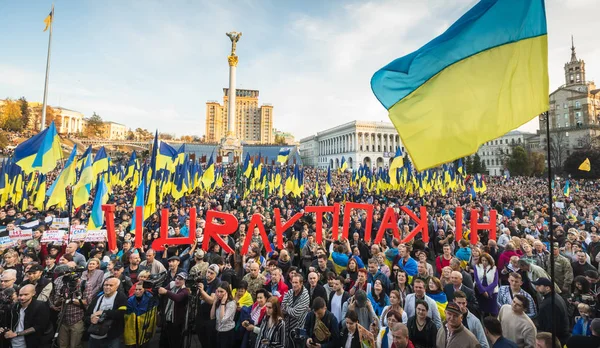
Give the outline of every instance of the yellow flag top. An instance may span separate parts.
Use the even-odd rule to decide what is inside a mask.
[[[51,26],[53,18],[53,9],[52,9],[48,16],[44,19],[45,27],[44,32],[48,30],[49,27]]]
[[[581,164],[578,169],[582,171],[587,171],[588,173],[591,169],[591,164],[589,158],[586,158]]]

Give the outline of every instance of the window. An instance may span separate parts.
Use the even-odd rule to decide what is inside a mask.
[[[575,107],[576,109],[580,109],[581,107],[580,102],[578,101],[575,102]]]
[[[568,113],[565,113],[564,115],[564,119],[567,120],[568,120],[569,116],[568,118]]]
[[[567,103],[564,103],[563,107],[564,109],[568,109],[568,107]]]

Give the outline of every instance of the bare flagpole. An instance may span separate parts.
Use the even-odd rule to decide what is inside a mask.
[[[546,125],[546,137],[547,155],[548,171],[549,217],[549,225],[550,263],[550,275],[552,284],[551,289],[551,307],[552,317],[555,318],[555,269],[554,246],[555,238],[554,240],[553,213],[554,208],[553,203],[552,174],[550,139],[549,113],[547,110],[544,114]],[[556,330],[553,329],[551,333],[552,335],[552,343],[556,342]]]
[[[52,36],[54,17],[54,5],[52,5],[50,20],[49,31],[50,29],[49,36],[48,47],[47,60],[45,78],[43,102],[40,130],[41,131],[45,129],[47,101],[48,88],[49,74],[50,63],[51,51],[51,46]]]

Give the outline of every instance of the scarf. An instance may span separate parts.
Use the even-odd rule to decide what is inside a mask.
[[[173,322],[174,310],[174,301],[169,299],[167,302],[165,310],[165,317],[167,322]],[[173,287],[172,290],[175,293],[177,293],[184,287],[180,288]]]

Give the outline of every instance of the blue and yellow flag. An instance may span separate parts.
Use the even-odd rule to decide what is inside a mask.
[[[97,152],[94,158],[93,166],[93,170],[95,175],[103,173],[107,171],[108,171],[109,165],[109,160],[104,146],[102,146]]]
[[[44,32],[48,30],[48,29],[51,25],[53,20],[53,13],[54,9],[52,8],[51,12],[49,14],[44,20],[45,25]]]
[[[36,171],[45,174],[49,172],[55,168],[58,161],[62,159],[62,151],[60,142],[54,122],[52,122],[49,127],[17,146],[14,152],[14,162],[27,174]]]
[[[563,192],[566,197],[570,196],[570,184],[569,180],[566,180],[566,181]]]
[[[145,178],[142,178],[142,180],[137,190],[136,195],[134,198],[133,206],[134,208],[134,212],[132,221],[131,230],[134,234],[135,233],[136,225],[136,216],[137,214],[135,208],[138,207],[144,207],[145,189]],[[144,221],[143,210],[142,208],[142,221]]]
[[[332,190],[331,173],[330,167],[328,167],[328,171],[327,176],[325,190],[325,195],[328,196]]]
[[[479,2],[442,34],[414,52],[395,60],[375,73],[371,81],[372,91],[387,110],[418,172],[475,153],[480,145],[522,125],[549,108],[548,91],[548,52],[545,8],[543,0],[488,0]]]
[[[76,175],[75,166],[76,168],[76,156],[77,146],[75,145],[63,169],[56,180],[51,185],[47,192],[48,199],[45,206],[49,207],[56,205],[61,208],[66,207],[67,203],[65,188],[75,183]]]
[[[84,164],[78,181],[73,190],[73,206],[78,207],[88,202],[94,179],[95,179],[92,166],[92,161],[91,154],[92,153],[88,154]]]
[[[277,162],[282,164],[286,163],[290,154],[290,148],[281,148],[278,154],[277,158]]]
[[[345,172],[347,170],[348,166],[347,162],[344,156],[342,156],[341,161],[340,168],[340,172]]]
[[[103,177],[101,177],[97,185],[95,197],[87,226],[88,230],[98,230],[103,226],[104,222],[104,215],[102,209],[102,205],[108,201],[108,188],[105,181]]]
[[[244,160],[243,167],[243,175],[247,178],[249,178],[251,174],[252,170],[252,164],[251,159],[249,153],[246,153],[246,156]]]

